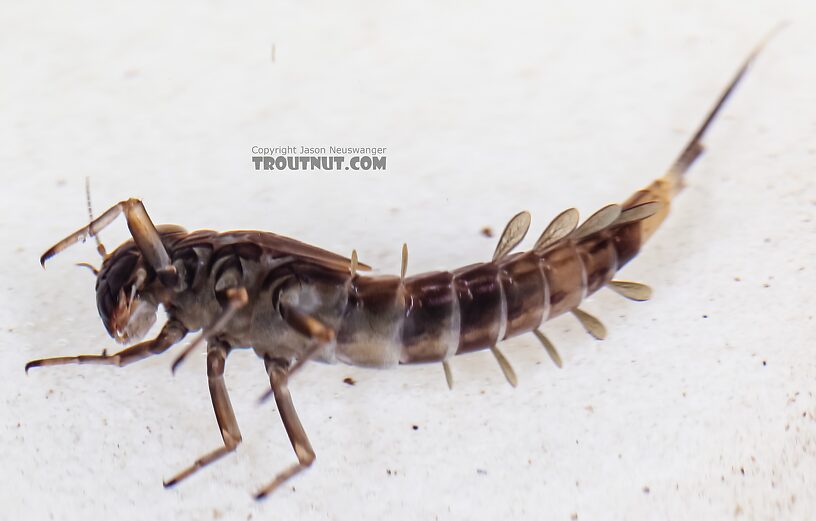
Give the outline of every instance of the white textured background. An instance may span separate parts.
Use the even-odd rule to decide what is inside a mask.
[[[594,6],[550,2],[500,6],[433,1],[399,7],[371,2],[249,4],[156,2],[125,7],[93,2],[5,2],[0,11],[0,240],[2,244],[0,326],[0,518],[5,519],[637,519],[813,519],[816,514],[816,365],[814,305],[816,240],[816,10],[811,2],[658,2],[635,0]],[[27,359],[112,349],[96,313],[92,278],[72,262],[98,260],[91,244],[74,247],[41,270],[36,259],[48,246],[85,222],[83,177],[90,175],[97,212],[129,195],[143,198],[154,220],[199,228],[266,228],[344,253],[357,248],[363,261],[397,273],[400,244],[409,242],[411,273],[490,258],[495,244],[478,233],[487,224],[498,230],[521,208],[533,211],[533,236],[560,210],[575,204],[584,215],[645,185],[669,164],[749,49],[781,19],[792,23],[766,50],[715,126],[668,223],[622,275],[655,286],[654,300],[637,305],[604,290],[586,305],[611,331],[603,344],[585,335],[570,316],[546,326],[566,365],[557,370],[531,335],[507,342],[504,349],[519,374],[520,386],[511,390],[488,353],[454,360],[455,390],[448,393],[440,366],[381,371],[312,364],[291,383],[295,401],[319,458],[313,468],[260,504],[249,493],[295,459],[273,405],[255,406],[267,383],[261,362],[245,351],[229,358],[227,381],[245,441],[237,453],[167,492],[160,482],[220,443],[207,391],[203,356],[194,357],[172,378],[168,367],[176,351],[126,368],[71,366],[22,373]],[[258,174],[250,166],[251,145],[387,145],[386,174]],[[102,234],[110,249],[127,236],[123,221]]]

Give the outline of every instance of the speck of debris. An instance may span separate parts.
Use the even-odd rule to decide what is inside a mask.
[[[578,514],[574,512],[570,515],[570,517],[571,521],[577,521],[578,517]]]
[[[707,316],[709,315],[705,314],[701,316],[703,317],[702,318],[706,319],[709,317]]]
[[[743,467],[740,467],[740,471],[742,475],[745,475],[745,471]]]
[[[592,405],[588,405],[583,408],[587,411],[587,412],[592,413],[594,412],[594,408]]]
[[[482,475],[486,475],[487,473],[488,472],[484,469],[476,469],[477,474]]]
[[[481,233],[484,237],[491,238],[495,235],[494,234],[493,230],[490,226],[486,226],[481,229]]]
[[[223,514],[220,510],[216,509],[213,509],[212,513],[213,519],[220,519],[223,515]]]
[[[649,494],[650,492],[650,488],[648,486],[644,486],[642,490],[644,494]]]
[[[386,469],[386,471],[387,475],[391,476],[392,475],[397,475],[397,471],[396,470]]]
[[[764,360],[763,359],[762,364],[763,366],[767,366],[767,362]]]
[[[771,286],[767,283],[763,283],[763,287],[765,288],[769,288]]]
[[[353,386],[357,383],[356,382],[352,377],[347,377],[343,379],[343,383],[347,384],[348,385]]]
[[[734,281],[739,282],[741,282],[741,277],[737,276],[735,276],[734,279]]]
[[[412,425],[412,429],[415,431],[419,429],[419,426],[417,425]]]

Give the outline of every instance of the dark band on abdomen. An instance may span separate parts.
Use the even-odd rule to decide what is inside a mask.
[[[507,324],[504,338],[508,338],[535,328],[541,323],[545,311],[549,306],[549,296],[548,287],[541,269],[539,257],[533,252],[526,252],[509,257],[500,264],[500,281],[503,287],[506,304],[506,314]]]
[[[402,353],[400,357],[400,363],[416,363],[441,361],[454,354],[460,334],[460,312],[457,297],[453,287],[453,275],[449,272],[434,272],[406,279],[404,283],[405,289],[405,316],[402,334]]]
[[[499,267],[492,263],[483,263],[462,268],[454,272],[454,283],[459,302],[459,306],[461,317],[461,332],[458,345],[457,354],[469,352],[497,343],[501,321],[502,299],[499,278]]]
[[[550,293],[549,297],[550,303],[549,318],[555,317],[576,307],[581,301],[584,295],[585,273],[580,257],[573,242],[565,241],[563,245],[547,252],[541,259],[542,268]]]
[[[348,303],[337,336],[336,356],[340,361],[362,366],[381,367],[393,366],[399,363],[402,343],[401,332],[405,314],[405,303],[399,277],[389,276],[385,277],[357,277],[349,285]]]
[[[595,292],[608,282],[613,277],[617,270],[617,254],[612,239],[608,237],[601,236],[596,238],[588,239],[581,241],[577,246],[586,276],[586,293],[587,295]]]

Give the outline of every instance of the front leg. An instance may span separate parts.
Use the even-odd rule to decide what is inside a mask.
[[[100,355],[80,355],[33,360],[27,363],[25,367],[26,373],[31,368],[57,365],[76,364],[99,364],[116,365],[121,367],[156,354],[160,354],[185,337],[187,330],[180,322],[171,318],[164,326],[159,334],[154,338],[126,348],[112,355],[108,355],[105,351]]]
[[[177,275],[155,226],[146,211],[142,202],[138,199],[130,198],[115,205],[107,210],[100,216],[54,245],[41,256],[40,261],[42,265],[51,257],[89,236],[94,237],[124,212],[127,220],[128,227],[135,242],[141,252],[158,275],[165,287],[175,286]]]

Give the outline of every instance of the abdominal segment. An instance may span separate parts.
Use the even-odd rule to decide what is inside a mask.
[[[354,276],[349,282],[348,301],[337,337],[337,359],[355,365],[382,367],[404,364],[441,362],[455,355],[491,347],[502,340],[534,330],[544,321],[576,308],[584,298],[605,285],[617,271],[619,260],[632,254],[633,231],[624,228],[622,238],[611,232],[598,233],[576,241],[567,238],[540,253],[533,251],[509,255],[497,261],[470,265],[451,272],[443,271],[422,274],[407,278]]]

